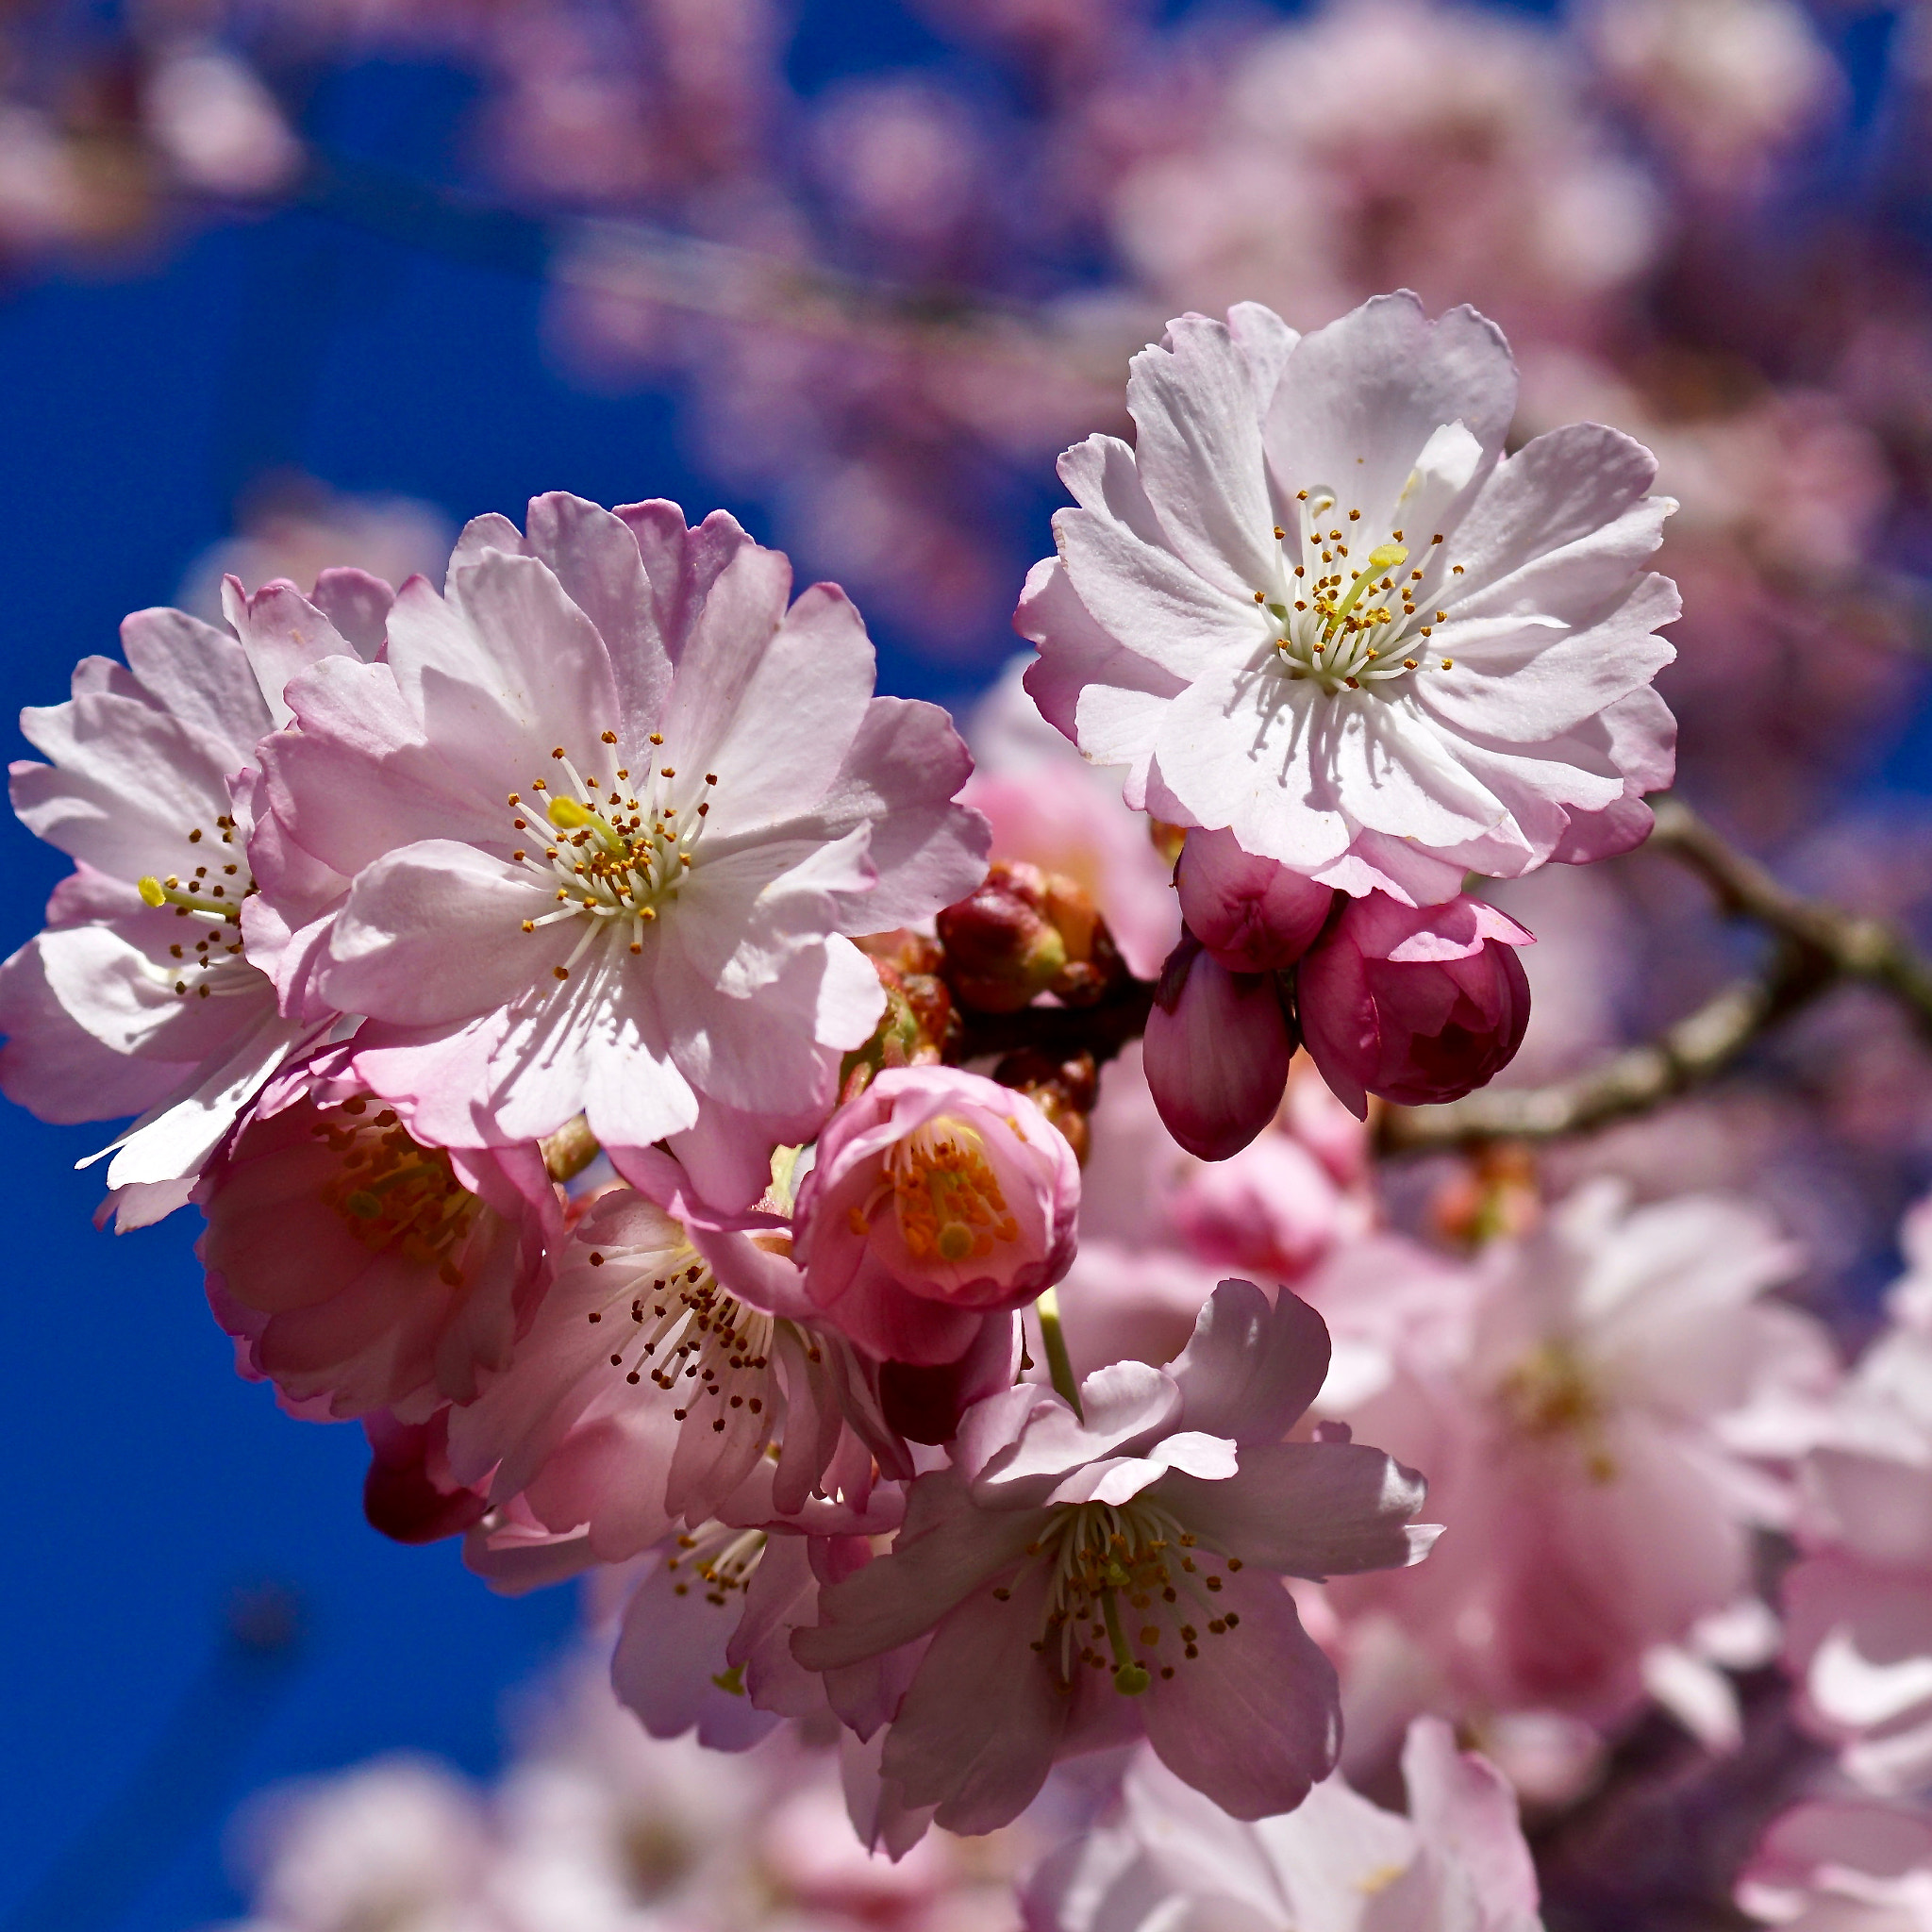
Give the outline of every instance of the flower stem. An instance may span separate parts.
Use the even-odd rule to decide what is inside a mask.
[[[1036,1311],[1041,1326],[1043,1346],[1054,1388],[1068,1403],[1077,1418],[1084,1423],[1084,1413],[1064,1337],[1056,1291],[1049,1287],[1036,1301]]]

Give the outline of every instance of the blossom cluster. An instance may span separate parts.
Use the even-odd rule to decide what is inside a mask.
[[[1740,1882],[1748,1910],[1918,1895],[1932,1831],[1910,1804],[1932,1780],[1925,1294],[1914,1276],[1855,1370],[1792,1291],[1806,1256],[1758,1201],[1681,1183],[1638,1195],[1609,1159],[1541,1174],[1508,1148],[1468,1160],[1405,1216],[1373,1157],[1371,1118],[1466,1097],[1511,1061],[1529,1028],[1531,936],[1496,897],[1640,846],[1673,770],[1674,720],[1655,690],[1678,594],[1650,565],[1670,511],[1647,448],[1595,423],[1510,441],[1519,371],[1494,323],[1393,293],[1302,334],[1258,303],[1175,318],[1129,367],[1133,442],[1095,434],[1061,458],[1071,496],[1014,618],[1035,650],[962,734],[939,707],[881,696],[861,616],[725,515],[552,494],[461,531],[441,587],[345,567],[224,591],[223,624],[149,609],[22,727],[42,757],[12,771],[19,816],[75,860],[40,932],[0,967],[0,1088],[50,1120],[119,1119],[102,1214],[133,1228],[192,1204],[213,1315],[292,1417],[363,1425],[371,1524],[406,1543],[460,1537],[470,1567],[507,1591],[587,1574],[610,1605],[609,1683],[661,1762],[838,1749],[843,1808],[868,1856],[1024,1827],[1065,1840],[1025,1883],[1034,1932],[1235,1913],[1291,1928],[1535,1924],[1539,1890],[1516,1808],[1574,1809],[1648,1715],[1718,1757],[1747,1745],[1754,1673],[1788,1685],[1812,1782]],[[515,1925],[530,1857],[417,1778],[456,1923]],[[858,1855],[824,1881],[876,1922],[916,1894]]]

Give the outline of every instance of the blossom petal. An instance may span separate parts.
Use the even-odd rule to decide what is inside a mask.
[[[1036,1640],[1044,1621],[1048,1582],[1044,1568],[1037,1568],[1019,1582],[1004,1603],[986,1593],[942,1619],[886,1738],[882,1773],[911,1807],[936,1806],[935,1821],[947,1829],[969,1834],[991,1831],[1010,1822],[1037,1794],[1051,1768],[1065,1727],[1070,1701]]]
[[[1224,323],[1191,313],[1170,322],[1163,343],[1144,349],[1131,361],[1126,404],[1136,425],[1136,456],[1140,477],[1173,550],[1201,579],[1238,599],[1276,584],[1280,568],[1272,537],[1274,516],[1266,487],[1261,435],[1262,396],[1257,395],[1249,361]]]
[[[1239,1624],[1222,1632],[1204,1632],[1196,1658],[1175,1662],[1172,1679],[1157,1670],[1142,1700],[1148,1740],[1168,1768],[1236,1818],[1252,1820],[1293,1809],[1335,1766],[1341,1738],[1339,1689],[1333,1666],[1303,1630],[1292,1601],[1275,1579],[1241,1574],[1227,1578],[1216,1609],[1237,1613]]]
[[[1241,1445],[1277,1442],[1314,1400],[1327,1375],[1331,1353],[1327,1325],[1317,1311],[1282,1288],[1273,1307],[1254,1283],[1232,1278],[1220,1283],[1199,1316],[1188,1345],[1168,1372],[1183,1391],[1183,1418],[1190,1428],[1232,1439]]]
[[[1409,1565],[1426,1552],[1427,1542],[1411,1535],[1410,1521],[1427,1493],[1422,1478],[1378,1449],[1343,1441],[1242,1446],[1239,1473],[1231,1481],[1204,1484],[1179,1473],[1168,1478],[1161,1492],[1174,1494],[1176,1513],[1215,1544],[1244,1562],[1285,1574],[1312,1578]]]

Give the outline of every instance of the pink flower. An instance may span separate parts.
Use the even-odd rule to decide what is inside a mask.
[[[1270,859],[1252,858],[1227,831],[1210,832],[1196,829],[1187,837],[1174,876],[1185,925],[1218,962],[1232,972],[1260,973],[1291,967],[1316,940],[1328,917],[1335,892]]]
[[[745,1263],[748,1238],[689,1227],[641,1193],[619,1188],[598,1199],[557,1254],[554,1279],[508,1368],[450,1418],[450,1464],[459,1482],[486,1484],[493,1507],[516,1502],[554,1538],[585,1534],[598,1561],[618,1562],[657,1542],[677,1525],[718,1516],[774,1446],[782,1443],[773,1474],[780,1511],[800,1509],[830,1466],[858,1485],[871,1481],[872,1454],[847,1438],[832,1378],[841,1372],[834,1346],[797,1325],[811,1310],[783,1257],[767,1256],[770,1269]],[[747,1290],[779,1305],[777,1312],[745,1297]]]
[[[1341,1242],[1366,1234],[1373,1223],[1373,1206],[1362,1190],[1339,1188],[1333,1174],[1303,1140],[1278,1124],[1225,1161],[1199,1169],[1175,1191],[1168,1210],[1176,1233],[1193,1254],[1213,1266],[1240,1269],[1265,1279],[1292,1280],[1307,1274]]]
[[[1178,1144],[1204,1160],[1223,1160],[1251,1142],[1272,1120],[1282,1099],[1296,1040],[1274,974],[1229,972],[1186,932],[1163,969],[1145,1027],[1141,1063],[1162,1122]]]
[[[987,1313],[1021,1308],[1063,1276],[1072,1262],[1080,1190],[1079,1169],[1068,1143],[1029,1098],[979,1075],[941,1066],[888,1070],[832,1117],[819,1141],[815,1164],[800,1189],[794,1251],[805,1271],[807,1293],[831,1323],[874,1357],[927,1365],[955,1360],[972,1344]]]
[[[439,1403],[474,1401],[486,1375],[504,1369],[542,1290],[545,1243],[561,1236],[559,1203],[537,1147],[449,1151],[418,1143],[390,1109],[356,1091],[340,1098],[324,1073],[296,1074],[248,1120],[196,1191],[208,1224],[201,1247],[216,1315],[241,1341],[248,1371],[272,1380],[288,1399],[341,1418],[391,1409],[404,1422],[421,1422]]]
[[[881,1775],[907,1807],[934,1806],[941,1826],[979,1833],[1009,1821],[1030,1801],[1057,1758],[1142,1729],[1168,1768],[1240,1818],[1292,1809],[1335,1762],[1340,1730],[1333,1670],[1303,1632],[1279,1577],[1404,1565],[1424,1555],[1434,1532],[1408,1524],[1423,1497],[1423,1482],[1378,1451],[1341,1442],[1286,1443],[1280,1441],[1319,1389],[1327,1366],[1326,1330],[1313,1311],[1285,1292],[1273,1309],[1252,1283],[1223,1283],[1172,1370],[1119,1362],[1082,1382],[1078,1410],[1057,1394],[1025,1383],[976,1406],[961,1424],[951,1467],[919,1476],[908,1492],[906,1524],[891,1553],[820,1592],[821,1624],[792,1639],[796,1657],[811,1670],[841,1671],[931,1636],[884,1740]]]
[[[1773,1820],[1739,1879],[1737,1903],[1751,1918],[1797,1932],[1924,1932],[1932,1925],[1932,1821],[1923,1808],[1886,1806],[1869,1801],[1825,1799],[1799,1802]]]
[[[1512,1790],[1497,1770],[1479,1755],[1457,1752],[1452,1729],[1439,1718],[1418,1718],[1409,1727],[1401,1761],[1410,1811],[1407,1818],[1382,1810],[1333,1775],[1315,1785],[1300,1807],[1285,1818],[1252,1824],[1229,1817],[1143,1749],[1135,1755],[1124,1781],[1122,1820],[1064,1847],[1036,1873],[1022,1901],[1027,1932],[1134,1932],[1151,1923],[1239,1924],[1265,1932],[1541,1932],[1538,1882]]]
[[[1338,919],[1304,959],[1296,976],[1298,1016],[1307,1050],[1332,1091],[1363,1119],[1369,1092],[1406,1106],[1451,1101],[1484,1084],[1510,1060],[1522,1041],[1529,1017],[1528,984],[1514,948],[1533,942],[1532,936],[1493,908],[1464,895],[1445,905],[1414,908],[1380,891],[1346,901]]]
[[[1430,1470],[1433,1509],[1449,1530],[1433,1559],[1400,1591],[1362,1577],[1329,1586],[1344,1615],[1382,1610],[1412,1639],[1460,1710],[1556,1709],[1596,1724],[1617,1722],[1646,1695],[1646,1662],[1657,1646],[1686,1644],[1701,1621],[1750,1594],[1754,1528],[1789,1523],[1793,1502],[1787,1469],[1837,1373],[1831,1343],[1815,1321],[1767,1297],[1801,1259],[1758,1209],[1724,1197],[1687,1197],[1632,1208],[1621,1185],[1607,1180],[1580,1189],[1524,1241],[1495,1243],[1461,1280],[1407,1283],[1391,1242],[1347,1283],[1316,1282],[1344,1330],[1381,1348],[1385,1368],[1345,1404],[1324,1397],[1324,1407]]]
[[[446,600],[415,579],[391,611],[386,663],[319,665],[291,692],[301,725],[264,748],[275,818],[292,841],[356,882],[329,927],[315,980],[326,999],[382,1023],[358,1042],[356,1071],[425,1138],[449,1147],[539,1140],[582,1111],[605,1146],[636,1150],[668,1139],[704,1190],[729,1207],[757,1199],[774,1143],[808,1138],[832,1103],[840,1055],[866,1040],[884,1004],[874,970],[845,937],[923,918],[973,888],[984,872],[985,825],[952,800],[971,763],[942,711],[873,695],[874,655],[858,614],[836,588],[814,587],[788,609],[790,566],[720,512],[690,531],[675,506],[654,502],[613,513],[555,494],[532,503],[528,539],[499,516],[473,522],[453,556]]]
[[[1906,1221],[1905,1245],[1913,1268],[1888,1298],[1893,1325],[1873,1343],[1847,1378],[1804,1464],[1799,1536],[1806,1554],[1785,1577],[1786,1662],[1799,1681],[1798,1716],[1807,1730],[1839,1747],[1843,1770],[1869,1789],[1892,1796],[1917,1790],[1932,1776],[1932,1224],[1923,1205]]]
[[[52,762],[12,765],[12,803],[30,830],[73,856],[77,867],[49,901],[47,929],[0,967],[0,1024],[10,1037],[0,1059],[0,1082],[8,1097],[48,1119],[66,1122],[141,1114],[116,1145],[108,1175],[123,1227],[145,1224],[185,1203],[208,1157],[271,1074],[313,1036],[315,1016],[284,1018],[273,985],[244,947],[254,887],[247,855],[258,741],[289,718],[282,687],[301,668],[329,656],[356,665],[359,650],[330,619],[341,613],[352,636],[368,640],[350,615],[388,607],[390,589],[358,571],[328,571],[318,579],[312,602],[280,582],[250,600],[233,578],[225,586],[228,631],[173,609],[135,612],[121,629],[127,666],[91,657],[76,667],[70,702],[23,713],[23,731]]]
[[[1381,296],[1304,338],[1255,303],[1237,306],[1226,324],[1186,314],[1133,362],[1127,396],[1137,445],[1096,435],[1063,456],[1060,474],[1079,504],[1055,517],[1058,554],[1030,576],[1016,622],[1042,651],[1026,682],[1045,715],[1095,761],[1128,765],[1127,801],[1174,824],[1230,830],[1244,850],[1355,894],[1380,888],[1414,903],[1452,898],[1468,870],[1512,877],[1554,858],[1578,862],[1629,848],[1648,830],[1642,792],[1669,781],[1671,718],[1649,682],[1674,654],[1655,633],[1678,611],[1674,587],[1641,570],[1672,503],[1645,495],[1656,466],[1647,450],[1603,425],[1573,425],[1501,457],[1518,379],[1502,334],[1467,307],[1430,324],[1413,295]]]

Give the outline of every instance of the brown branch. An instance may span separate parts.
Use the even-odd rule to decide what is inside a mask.
[[[1881,987],[1907,1008],[1928,1041],[1932,1041],[1932,969],[1890,925],[1794,894],[1754,860],[1736,851],[1682,802],[1666,794],[1651,801],[1657,820],[1649,845],[1677,859],[1707,880],[1724,911],[1766,925],[1779,941],[1764,969],[1729,985],[1650,1042],[1624,1050],[1587,1073],[1536,1090],[1488,1089],[1444,1106],[1385,1110],[1378,1132],[1382,1150],[1393,1153],[1456,1147],[1501,1138],[1541,1140],[1584,1131],[1647,1110],[1724,1073],[1768,1030],[1840,984],[1857,980]]]
[[[1784,938],[1823,957],[1840,976],[1872,982],[1890,991],[1907,1008],[1928,1041],[1932,1041],[1932,969],[1889,924],[1806,899],[1789,891],[1754,860],[1735,851],[1687,806],[1669,794],[1651,800],[1657,822],[1649,845],[1674,857],[1706,878],[1726,913],[1754,919]]]
[[[1091,1053],[1096,1064],[1105,1064],[1144,1030],[1154,993],[1154,983],[1123,976],[1100,1003],[1089,1006],[1030,1006],[1002,1016],[963,1010],[964,1031],[956,1057],[961,1060],[1032,1048],[1058,1061]]]

